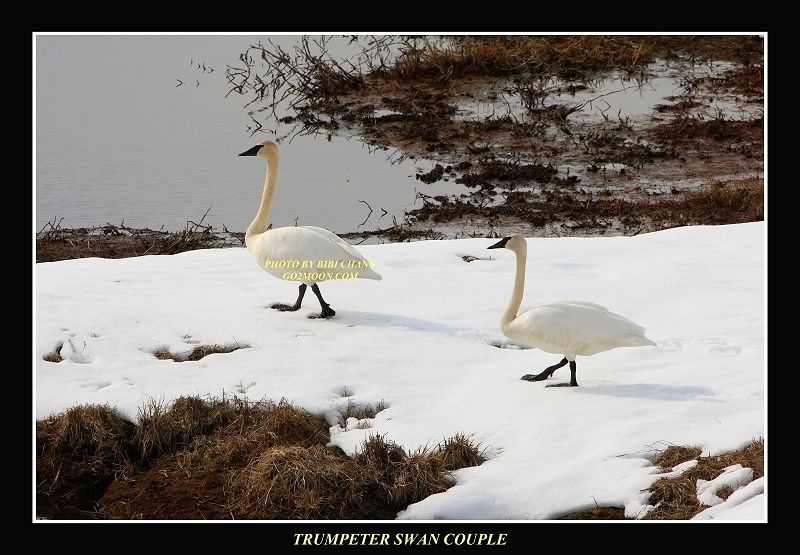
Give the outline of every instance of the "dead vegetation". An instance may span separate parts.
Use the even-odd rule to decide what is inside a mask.
[[[676,465],[698,458],[702,452],[701,448],[692,446],[684,446],[670,445],[659,453],[657,457],[653,460],[653,465],[659,468],[663,472],[671,472]]]
[[[181,397],[169,405],[152,401],[140,409],[136,425],[123,419],[107,406],[81,406],[37,423],[37,514],[48,518],[201,519],[276,519],[393,518],[399,509],[452,486],[450,471],[479,464],[485,460],[483,452],[462,433],[443,441],[439,446],[410,453],[381,436],[370,436],[352,458],[340,449],[328,446],[328,425],[321,419],[286,402],[252,402],[236,398],[206,400],[195,397]]]
[[[698,190],[683,192],[679,191],[645,194],[640,192],[621,199],[600,191],[595,194],[576,194],[570,191],[544,190],[537,195],[531,195],[528,191],[506,190],[496,191],[492,183],[470,196],[429,197],[421,195],[421,207],[408,212],[409,219],[417,229],[474,216],[486,221],[489,228],[504,221],[516,222],[516,226],[534,230],[558,225],[565,233],[579,231],[585,234],[623,233],[632,234],[685,225],[739,223],[762,220],[764,216],[764,189],[761,180],[746,179],[728,182],[713,182]]]
[[[738,103],[763,103],[763,38],[744,36],[573,36],[353,37],[350,43],[357,53],[347,59],[337,59],[329,52],[327,39],[302,42],[290,53],[269,44],[253,45],[236,66],[228,69],[233,92],[253,95],[251,118],[268,112],[279,137],[277,121],[292,127],[284,136],[346,128],[377,147],[393,146],[406,156],[431,158],[439,162],[416,178],[426,185],[449,179],[470,188],[463,194],[442,198],[419,191],[424,206],[390,228],[350,234],[351,238],[374,236],[394,241],[441,238],[453,233],[442,226],[425,228],[424,221],[486,229],[523,222],[541,234],[544,216],[519,204],[546,205],[552,196],[573,197],[576,205],[593,201],[587,191],[609,184],[595,210],[578,215],[559,230],[564,234],[586,234],[590,227],[615,233],[664,228],[691,223],[734,223],[724,216],[745,211],[691,212],[691,216],[669,221],[672,214],[683,214],[696,199],[686,198],[686,206],[677,206],[674,199],[657,202],[635,192],[652,182],[684,192],[686,182],[736,181],[763,175],[763,115],[736,119],[712,109],[714,97],[724,93]],[[604,79],[628,79],[627,89],[645,85],[665,63],[684,64],[683,91],[642,121],[600,110],[602,121],[586,121],[577,117],[585,106],[603,103],[602,95],[580,102],[570,102],[567,95],[592,88]],[[594,225],[597,217],[608,218],[607,201],[620,201],[619,208],[635,202],[638,213],[648,205],[659,204],[650,214]],[[722,60],[735,65],[721,73],[693,72],[688,69]],[[459,108],[466,102],[486,107],[483,112],[465,116]],[[490,199],[497,187],[511,191],[503,202]],[[511,101],[522,103],[525,114],[513,111]],[[266,130],[269,122],[262,120],[252,130]]]
[[[694,459],[698,460],[698,464],[674,478],[661,478],[650,487],[651,496],[649,503],[655,505],[654,509],[646,514],[644,518],[650,520],[658,520],[671,519],[688,520],[706,508],[700,504],[697,498],[697,480],[711,480],[719,476],[726,467],[737,464],[753,469],[753,479],[764,476],[764,440],[759,438],[741,450],[726,454],[708,457],[700,457],[698,448],[670,447],[653,462],[665,471],[682,462]],[[728,494],[723,499],[733,491],[721,491],[723,495]]]
[[[725,454],[709,457],[700,457],[702,451],[699,447],[670,445],[659,453],[652,463],[663,473],[671,472],[678,464],[697,459],[697,465],[685,471],[679,476],[672,478],[660,478],[649,489],[651,496],[648,503],[656,507],[644,515],[644,520],[688,520],[706,508],[699,503],[697,496],[697,480],[712,480],[721,474],[726,467],[737,464],[753,470],[753,480],[764,476],[764,440],[759,438],[740,450]],[[560,520],[622,520],[626,518],[624,508],[601,506],[597,505],[589,509],[573,512],[557,518]],[[723,486],[715,494],[723,500],[727,499],[734,491],[728,486]]]
[[[177,353],[172,353],[167,347],[163,347],[153,352],[155,357],[161,360],[170,360],[177,362],[197,361],[211,354],[224,354],[233,352],[240,349],[250,348],[248,343],[237,343],[225,345],[220,344],[206,345],[199,345],[188,351]]]
[[[185,229],[175,232],[170,232],[163,229],[133,228],[122,223],[118,225],[108,223],[104,225],[87,228],[65,228],[61,225],[63,218],[49,222],[36,234],[36,262],[47,262],[90,257],[117,258],[150,255],[167,255],[200,249],[243,245],[244,233],[233,233],[225,229],[219,231],[208,225],[203,225],[205,216],[198,222],[187,221]]]
[[[137,457],[133,439],[134,425],[123,419],[107,405],[80,405],[72,408],[59,415],[36,423],[36,455],[37,513],[48,518],[97,518],[93,502],[99,498],[110,484],[126,470]]]
[[[624,507],[603,507],[597,506],[592,508],[574,512],[558,517],[558,520],[625,520],[624,511]]]
[[[52,352],[45,354],[42,358],[46,361],[56,363],[62,362],[64,360],[61,355],[61,351],[63,348],[64,344],[63,342],[59,342],[56,347]]]
[[[329,37],[303,38],[289,51],[268,41],[250,46],[226,71],[231,93],[247,97],[251,132],[269,132],[281,140],[308,133],[353,133],[377,148],[395,147],[403,157],[434,159],[433,168],[416,176],[423,186],[446,180],[465,185],[463,194],[440,195],[419,187],[419,206],[388,227],[339,234],[350,240],[404,241],[492,235],[497,228],[537,235],[632,234],[684,225],[737,223],[762,219],[764,140],[764,71],[763,38],[750,36],[577,35],[573,36],[359,36],[346,39],[353,54],[345,59],[332,54]],[[93,256],[114,258],[147,254],[168,254],[201,248],[242,245],[243,234],[211,229],[200,220],[175,233],[110,225],[64,230],[55,219],[36,235],[38,262]],[[674,94],[641,120],[599,108],[594,120],[581,116],[586,106],[602,106],[607,93],[572,101],[570,96],[595,89],[599,83],[625,81],[621,89],[644,87],[668,67],[680,67]],[[719,108],[720,103],[737,107],[732,113]],[[721,60],[731,66],[715,70]],[[735,186],[750,181],[758,186]]]

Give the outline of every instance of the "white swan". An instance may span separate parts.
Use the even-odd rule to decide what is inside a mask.
[[[270,274],[281,279],[301,282],[298,298],[293,305],[275,304],[271,307],[283,311],[295,311],[300,308],[307,286],[311,286],[322,307],[321,313],[310,317],[328,318],[335,315],[335,311],[324,300],[316,283],[332,279],[367,279],[382,280],[381,276],[371,268],[372,264],[365,259],[348,243],[330,231],[317,227],[308,226],[286,227],[268,230],[268,218],[272,206],[278,165],[278,147],[273,141],[265,140],[238,156],[257,156],[265,160],[267,167],[267,175],[258,212],[246,231],[245,243],[252,256],[261,267]]]
[[[521,379],[529,381],[540,381],[548,378],[558,369],[569,363],[571,372],[570,386],[576,386],[576,355],[591,355],[619,347],[647,346],[656,344],[645,336],[643,327],[596,304],[578,301],[563,301],[535,307],[517,315],[523,297],[527,254],[527,241],[520,235],[514,233],[487,248],[507,248],[516,254],[516,272],[513,292],[508,306],[501,320],[501,330],[507,337],[549,353],[565,355],[561,361],[538,374],[525,374]]]

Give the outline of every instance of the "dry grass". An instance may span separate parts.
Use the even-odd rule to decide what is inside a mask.
[[[90,257],[119,258],[148,255],[166,255],[205,248],[243,245],[244,233],[231,233],[223,226],[223,231],[215,230],[211,225],[203,225],[207,212],[198,223],[187,221],[184,230],[173,232],[143,228],[131,228],[123,224],[117,225],[108,223],[104,225],[87,228],[61,228],[63,218],[50,220],[36,235],[36,262],[45,262]]]
[[[285,402],[251,402],[239,399],[204,399],[184,396],[167,405],[152,400],[139,410],[138,426],[120,419],[109,407],[81,406],[37,424],[37,500],[39,514],[52,518],[184,518],[188,519],[269,518],[392,518],[398,509],[451,486],[450,470],[484,461],[478,449],[463,433],[445,440],[434,450],[423,449],[411,454],[381,436],[370,437],[354,457],[349,457],[339,448],[326,446],[329,439],[327,422]],[[352,409],[354,415],[373,414],[378,407]]]
[[[672,471],[673,467],[677,465],[699,457],[703,451],[698,447],[692,447],[671,445],[657,455],[653,462],[653,465],[659,467],[663,473]]]
[[[274,447],[266,451],[232,479],[231,484],[233,495],[232,509],[235,514],[259,518],[295,518],[304,519],[365,518],[366,514],[359,514],[367,501],[365,495],[368,490],[369,476],[363,472],[363,468],[351,459],[342,457],[320,445],[315,445],[307,448],[299,446]]]
[[[362,420],[375,418],[375,416],[386,408],[385,404],[383,400],[378,403],[374,406],[370,404],[362,405],[355,404],[352,400],[348,400],[344,410],[340,412],[339,419],[339,424],[342,428],[346,428],[348,418],[355,418],[360,421]]]
[[[502,75],[525,72],[540,73],[545,72],[574,75],[578,73],[610,69],[632,69],[650,60],[653,48],[642,37],[612,36],[538,36],[478,37],[456,37],[452,40],[421,40],[416,48],[409,48],[399,58],[390,72],[391,76],[403,80],[431,77],[439,79],[468,76]]]
[[[106,405],[81,405],[36,423],[36,439],[37,505],[42,508],[39,513],[50,518],[65,513],[73,517],[86,518],[81,512],[91,513],[94,509],[94,502],[111,482],[130,466],[136,455],[133,439],[134,425],[121,418],[113,409]]]
[[[444,466],[441,458],[436,456],[435,452],[423,448],[406,456],[401,463],[392,467],[393,486],[391,490],[394,503],[399,507],[403,507],[421,500],[431,495],[445,491],[454,483]]]
[[[46,361],[56,363],[58,363],[64,360],[61,355],[61,351],[63,347],[64,343],[63,342],[59,342],[54,350],[54,351],[44,355],[42,358]]]
[[[696,192],[688,193],[683,200],[684,212],[694,222],[702,222],[708,224],[723,224],[762,221],[764,217],[764,196],[763,183],[759,180],[740,180],[728,184],[717,182],[711,184],[707,189]]]
[[[759,61],[762,49],[762,40],[757,37],[731,36],[606,36],[594,35],[590,36],[482,36],[456,37],[446,40],[423,37],[409,42],[388,74],[395,78],[405,80],[427,77],[442,79],[470,76],[492,76],[525,73],[556,75],[564,77],[573,77],[599,71],[619,70],[634,71],[658,57],[686,56],[695,59],[723,59],[744,62]]]
[[[151,460],[173,453],[187,447],[195,437],[206,434],[236,418],[242,410],[250,409],[244,403],[237,400],[204,400],[197,397],[180,397],[168,406],[156,400],[151,400],[139,409],[138,424],[134,439],[144,459]]]
[[[625,520],[624,508],[620,507],[598,507],[600,506],[588,509],[574,512],[558,517],[557,520]]]
[[[153,353],[155,357],[161,360],[170,360],[177,362],[197,361],[211,354],[229,353],[240,349],[249,348],[249,344],[243,343],[236,343],[225,345],[218,344],[210,345],[201,345],[197,346],[190,351],[178,353],[173,353],[165,347],[160,348]]]
[[[465,199],[454,195],[438,198],[422,197],[422,207],[409,211],[410,220],[418,225],[424,222],[446,222],[465,217],[479,217],[501,222],[507,218],[515,218],[533,227],[541,227],[571,222],[571,229],[587,230],[603,228],[618,220],[626,229],[648,231],[686,225],[711,225],[760,221],[764,219],[764,195],[763,182],[759,179],[743,179],[727,182],[712,182],[700,191],[677,194],[663,194],[646,197],[633,196],[628,199],[609,198],[600,194],[585,198],[569,193],[545,191],[539,196],[528,192],[511,190],[502,194],[503,202],[489,205],[485,197],[478,195]]]
[[[665,123],[659,125],[653,129],[652,134],[658,141],[673,147],[679,147],[685,144],[694,145],[697,139],[703,139],[721,142],[759,142],[763,139],[764,118],[744,120],[730,120],[719,117],[709,119],[690,115],[681,115]]]
[[[742,450],[712,457],[699,457],[697,465],[689,469],[676,478],[661,478],[650,487],[651,497],[649,503],[657,506],[643,518],[652,520],[671,519],[688,520],[703,510],[697,498],[697,479],[712,480],[721,474],[724,468],[736,464],[753,470],[754,479],[764,476],[764,443],[762,438],[754,441]],[[683,448],[680,452],[676,447],[663,462],[656,458],[656,464],[665,468],[696,457],[697,448]],[[732,492],[721,491],[727,497]],[[665,453],[670,452],[670,447]]]
[[[306,411],[290,405],[286,400],[282,400],[277,404],[269,402],[265,403],[250,404],[243,401],[236,401],[241,406],[233,419],[217,429],[211,434],[196,438],[190,448],[179,453],[180,462],[183,467],[198,469],[223,469],[246,465],[255,454],[275,446],[290,445],[309,447],[316,445],[324,445],[328,437],[328,425]]]
[[[441,461],[443,468],[449,471],[455,470],[461,468],[478,466],[486,460],[485,454],[485,450],[480,449],[480,445],[474,444],[466,435],[459,433],[452,437],[446,439],[439,444],[436,451],[435,456]]]

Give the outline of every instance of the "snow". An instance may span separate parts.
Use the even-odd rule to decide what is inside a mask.
[[[725,468],[721,474],[712,480],[697,479],[697,496],[698,500],[702,505],[709,506],[713,506],[723,503],[723,499],[716,495],[718,490],[724,486],[728,486],[734,491],[741,487],[750,483],[753,479],[753,471],[749,468],[745,468],[740,464],[735,464]]]
[[[674,466],[670,472],[664,473],[659,476],[659,478],[670,479],[678,477],[688,470],[692,468],[697,465],[699,461],[696,459],[692,459]]]
[[[294,301],[296,285],[274,279],[258,268],[245,249],[222,249],[114,260],[88,259],[36,264],[35,411],[39,419],[78,403],[109,403],[133,419],[139,405],[150,398],[169,400],[182,395],[245,394],[249,399],[284,398],[330,420],[333,442],[351,454],[369,434],[382,434],[412,450],[464,431],[487,449],[490,459],[479,467],[457,470],[455,487],[408,507],[398,517],[406,519],[548,519],[596,505],[624,506],[631,517],[641,513],[648,500],[641,492],[659,477],[650,462],[657,442],[702,446],[704,455],[735,450],[764,435],[764,297],[763,222],[726,226],[680,228],[632,237],[530,239],[524,307],[565,299],[579,299],[598,303],[644,326],[658,347],[622,348],[577,360],[579,388],[545,388],[547,384],[567,382],[570,374],[564,367],[546,382],[523,382],[519,377],[557,362],[559,357],[533,349],[496,348],[505,341],[498,323],[512,290],[514,255],[506,250],[486,251],[493,239],[421,242],[357,247],[384,277],[383,281],[340,281],[323,283],[322,293],[338,314],[330,321],[306,319],[320,307],[308,294],[300,312],[282,313],[264,308],[274,302]],[[246,343],[251,347],[183,363],[155,359],[151,352],[164,346],[181,353],[198,344]],[[346,431],[334,424],[348,402],[374,405],[383,400],[386,406],[369,424],[350,422]],[[763,518],[763,494],[733,507],[734,518]],[[63,342],[62,363],[41,360]],[[456,255],[464,253],[489,259],[467,263]]]
[[[707,519],[720,520],[763,520],[765,514],[764,477],[761,477],[735,491],[723,502],[704,510],[693,518],[693,520],[703,520]]]

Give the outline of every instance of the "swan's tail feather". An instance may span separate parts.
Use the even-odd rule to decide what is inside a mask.
[[[650,339],[642,335],[629,334],[620,338],[623,346],[631,347],[642,346],[654,346],[657,344]]]

